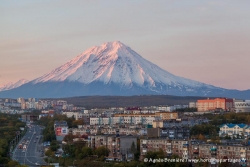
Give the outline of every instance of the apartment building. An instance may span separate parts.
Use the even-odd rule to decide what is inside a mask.
[[[200,144],[198,148],[199,153],[199,157],[205,159],[211,159],[212,157],[215,158],[217,154],[217,149],[216,145],[211,144],[207,144],[203,143],[205,144]]]
[[[141,159],[146,155],[148,151],[158,151],[161,149],[162,149],[166,156],[170,156],[174,154],[184,159],[187,159],[189,154],[189,144],[187,140],[171,140],[164,138],[153,138],[151,139],[141,139],[140,141]]]
[[[67,122],[65,121],[55,121],[54,124],[54,129],[56,136],[56,140],[60,142],[62,141],[64,137],[68,134],[69,131]]]
[[[62,115],[66,115],[68,118],[72,118],[73,117],[77,120],[82,119],[83,115],[83,113],[81,112],[67,111],[63,112],[62,111]]]
[[[233,99],[222,98],[208,99],[210,98],[203,100],[198,100],[196,104],[198,112],[213,111],[217,109],[227,110],[231,110],[234,106],[234,102]]]
[[[157,112],[155,113],[155,117],[156,117],[162,120],[169,120],[178,119],[178,113],[176,112]]]
[[[26,122],[27,121],[34,121],[38,120],[39,117],[34,115],[23,115],[21,116],[22,120],[22,121]]]
[[[135,146],[136,149],[137,147],[137,138],[134,136],[128,136],[110,135],[94,135],[96,136],[91,135],[88,139],[89,142],[88,143],[89,147],[93,148],[97,148],[101,146],[104,146],[110,150],[109,157],[110,158],[122,160],[125,158],[129,158],[133,159],[133,154],[134,154],[131,149],[133,142]]]
[[[202,143],[199,141],[191,141],[190,144],[190,149],[189,154],[190,152],[190,158],[194,159],[199,158],[199,145]]]
[[[186,140],[172,140],[172,154],[173,154],[177,155],[183,159],[188,159],[189,155],[189,142]]]
[[[148,151],[159,151],[161,148],[164,152],[166,157],[173,155],[177,155],[183,159],[200,159],[198,158],[206,159],[210,159],[212,164],[217,164],[216,160],[221,159],[227,159],[236,160],[235,165],[250,166],[250,162],[248,162],[250,159],[250,145],[246,142],[230,140],[219,144],[211,144],[200,141],[180,140],[171,140],[163,138],[153,138],[151,139],[141,139],[140,142],[141,160],[146,155]]]
[[[250,112],[250,100],[243,100],[241,101],[235,101],[234,104],[235,108],[235,112]]]
[[[153,151],[159,151],[161,149],[165,152],[167,152],[167,150],[172,150],[172,148],[167,149],[167,145],[168,141],[166,139],[160,138],[154,138],[150,139],[140,139],[140,147],[141,155],[141,159],[148,153],[146,152]]]
[[[230,159],[246,159],[246,153],[247,147],[243,145],[220,145],[219,147],[218,145],[217,158],[223,159],[224,157],[228,157]]]
[[[190,129],[185,127],[171,127],[169,128],[161,128],[160,131],[160,136],[163,137],[168,137],[170,139],[188,139],[190,136]]]
[[[121,124],[139,124],[148,125],[148,124],[152,125],[154,120],[155,120],[155,117],[151,116],[139,116],[135,115],[131,116],[130,114],[126,114],[122,116],[106,117],[93,117],[89,118],[90,120],[90,125],[104,125]]]
[[[159,127],[160,128],[166,127],[164,128],[173,127],[185,127],[183,126],[191,127],[195,125],[204,123],[208,123],[208,120],[206,119],[199,119],[189,118],[187,119],[176,119],[170,120],[172,119],[168,120],[154,120],[153,123],[153,127],[155,128]]]
[[[249,125],[243,130],[245,130],[244,133],[244,137],[247,138],[248,137],[249,139],[250,135],[250,126]]]

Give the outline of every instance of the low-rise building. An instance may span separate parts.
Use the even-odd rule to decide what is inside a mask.
[[[245,129],[247,129],[248,125],[244,124],[235,124],[229,123],[231,124],[224,124],[220,126],[219,136],[222,137],[228,136],[232,138],[234,137],[236,138],[243,137],[245,134]]]
[[[69,118],[72,118],[73,117],[77,120],[82,119],[83,115],[83,113],[81,112],[69,111],[65,111],[61,113],[63,114],[61,115],[65,115]]]

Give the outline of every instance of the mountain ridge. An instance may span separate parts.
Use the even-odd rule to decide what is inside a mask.
[[[24,79],[21,79],[15,82],[10,82],[1,86],[0,87],[0,91],[10,90],[21,86],[22,85],[29,82],[29,80],[22,78]]]

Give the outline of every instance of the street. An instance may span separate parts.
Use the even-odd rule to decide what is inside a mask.
[[[37,166],[44,165],[48,164],[43,160],[43,155],[44,155],[42,147],[41,136],[41,128],[37,125],[31,125],[31,126],[27,131],[27,132],[23,138],[21,140],[15,149],[13,153],[12,159],[17,161],[21,164],[24,164],[32,167],[33,166]]]

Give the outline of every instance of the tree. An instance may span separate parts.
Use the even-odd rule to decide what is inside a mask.
[[[161,158],[161,159],[165,157],[164,151],[161,149],[158,151],[153,151],[155,152],[151,151],[148,151],[146,155],[145,154],[145,159],[146,159],[148,160],[144,162],[145,165],[154,167],[156,166],[160,166],[158,167],[163,166],[161,167],[166,166],[170,166],[166,163],[158,163],[152,162],[153,160]]]
[[[12,161],[12,160],[8,162],[8,167],[15,167],[20,164],[16,161]]]
[[[199,134],[198,139],[201,140],[205,140],[205,136],[201,134]]]
[[[68,144],[69,144],[73,143],[73,139],[77,137],[71,134],[69,134],[65,136],[63,140],[64,141]]]
[[[84,125],[84,121],[81,119],[77,120],[76,120],[72,122],[72,126],[73,128],[77,128],[79,124],[80,125]]]
[[[81,151],[83,157],[87,157],[91,155],[92,155],[92,149],[88,147],[83,147],[82,149],[82,153]]]
[[[45,154],[46,156],[51,157],[49,156],[54,156],[54,152],[50,149],[46,151]]]
[[[130,152],[134,154],[136,153],[137,149],[136,149],[134,141],[133,141],[131,145]]]
[[[98,147],[95,151],[95,154],[99,157],[104,156],[108,156],[110,152],[110,150],[104,146],[102,146]]]

